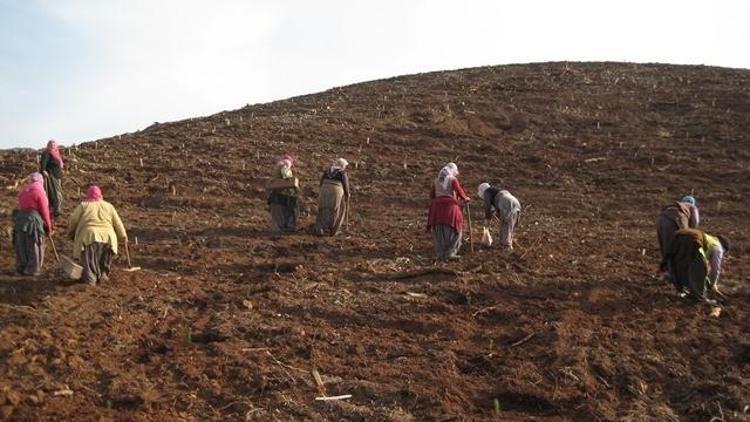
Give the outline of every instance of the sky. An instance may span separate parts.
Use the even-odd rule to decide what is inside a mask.
[[[627,1],[541,0],[506,1],[458,0],[299,1],[289,0],[0,0],[0,148],[28,147],[41,148],[52,138],[65,145],[136,131],[156,122],[167,122],[320,91],[344,85],[412,73],[501,64],[555,61],[615,61],[696,64],[750,69],[750,1],[634,0]]]

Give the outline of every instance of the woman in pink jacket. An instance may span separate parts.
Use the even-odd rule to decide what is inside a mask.
[[[42,174],[34,172],[29,176],[27,185],[20,194],[18,200],[18,209],[13,212],[14,219],[13,242],[16,255],[16,270],[18,274],[36,276],[40,274],[44,258],[44,241],[45,233],[51,234],[53,229],[47,197],[44,188],[44,180]]]

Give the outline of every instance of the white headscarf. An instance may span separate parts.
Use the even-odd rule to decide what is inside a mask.
[[[438,182],[442,184],[443,189],[447,190],[452,181],[459,173],[457,166],[455,163],[450,162],[441,169],[438,175]]]
[[[490,189],[490,184],[485,182],[485,183],[480,184],[478,187],[478,196],[482,199],[485,192],[489,187]]]
[[[348,165],[348,161],[343,158],[337,158],[331,166],[330,168],[330,172],[333,173],[338,170],[338,171],[342,171],[345,170]]]

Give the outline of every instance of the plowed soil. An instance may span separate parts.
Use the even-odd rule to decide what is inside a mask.
[[[43,276],[33,279],[13,276],[13,254],[8,231],[2,233],[0,295],[0,416],[20,420],[294,420],[710,420],[750,420],[750,238],[750,71],[700,67],[606,63],[554,63],[481,68],[392,78],[173,123],[155,124],[144,130],[67,148],[65,218],[59,219],[55,239],[61,253],[71,253],[65,221],[90,182],[99,183],[128,226],[136,272],[125,272],[125,257],[117,257],[111,283],[94,288],[65,281],[49,252]],[[456,161],[462,182],[473,197],[478,183],[488,181],[514,192],[524,207],[516,250],[466,248],[460,261],[434,266],[430,235],[425,230],[429,186],[442,164]],[[728,297],[718,318],[711,317],[709,306],[681,299],[659,273],[655,220],[661,206],[688,193],[698,197],[704,230],[726,234],[734,243],[719,285]],[[303,230],[314,221],[320,172],[338,155],[348,158],[354,190],[348,232],[333,238],[313,238]],[[264,183],[272,172],[274,157],[287,152],[297,157],[306,213],[299,232],[277,238],[270,235]],[[36,167],[37,151],[0,152],[4,226],[8,227],[22,178]],[[483,214],[476,200],[471,203],[474,237],[480,237]],[[350,399],[320,402],[315,397],[345,395]]]

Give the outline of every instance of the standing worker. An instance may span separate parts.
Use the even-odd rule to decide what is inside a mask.
[[[450,162],[440,170],[433,184],[430,194],[431,202],[428,215],[428,223],[427,227],[432,233],[437,259],[442,260],[459,258],[458,253],[461,247],[463,232],[463,216],[458,198],[467,203],[471,200],[463,189],[457,177],[459,173],[456,164]]]
[[[718,281],[723,261],[730,248],[730,241],[724,236],[713,236],[697,229],[682,229],[676,231],[667,251],[666,258],[668,262],[671,280],[681,294],[685,289],[699,299],[708,301],[705,295],[708,286],[714,291],[718,291]]]
[[[315,235],[322,235],[326,234],[332,236],[337,235],[348,211],[348,206],[351,193],[346,169],[349,163],[343,158],[338,158],[334,162],[322,175],[320,183],[320,191],[317,220],[314,229]]]
[[[513,249],[513,238],[514,232],[518,225],[520,220],[521,205],[517,198],[508,191],[491,187],[490,184],[485,182],[478,186],[478,196],[483,199],[485,215],[485,220],[490,220],[495,210],[498,215],[498,219],[500,226],[500,237],[499,242],[501,246]]]
[[[60,216],[62,209],[63,196],[62,183],[62,175],[64,166],[64,162],[57,143],[55,140],[50,140],[47,145],[46,149],[42,152],[40,160],[40,172],[44,175],[45,179],[44,185],[53,214],[56,217]]]
[[[295,186],[285,187],[286,188],[272,189],[267,202],[270,206],[271,222],[271,230],[275,233],[288,232],[292,232],[296,230],[297,219],[299,216],[299,204],[298,199],[299,187]],[[287,180],[291,183],[294,178],[293,170],[294,166],[294,159],[288,155],[283,155],[277,162],[273,177],[275,179]]]
[[[661,255],[660,270],[667,271],[667,264],[666,255],[675,232],[682,229],[693,228],[697,228],[700,221],[700,217],[695,198],[691,195],[687,195],[680,200],[664,207],[657,221],[657,234]]]
[[[18,196],[18,208],[13,213],[14,222],[13,241],[16,257],[16,272],[20,275],[29,275],[36,276],[40,274],[44,259],[44,238],[46,233],[51,235],[53,230],[48,201],[43,185],[43,177],[40,173],[34,172],[28,178],[28,184]]]
[[[71,217],[67,234],[74,240],[73,256],[81,260],[83,268],[81,280],[91,285],[108,281],[111,268],[112,256],[118,254],[118,240],[122,240],[127,246],[128,240],[125,228],[114,206],[103,200],[101,189],[95,185],[88,187],[86,199],[76,207]]]

